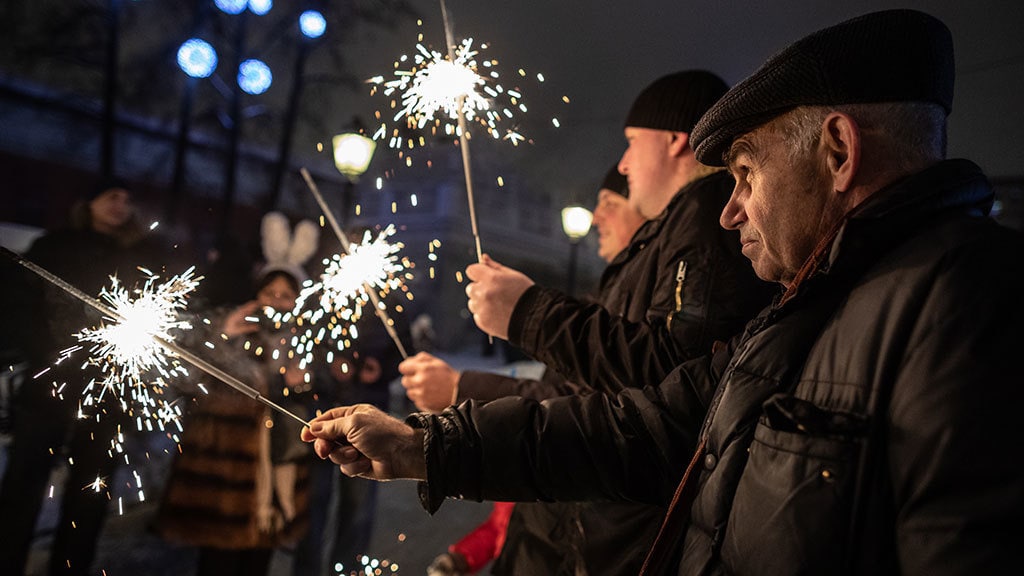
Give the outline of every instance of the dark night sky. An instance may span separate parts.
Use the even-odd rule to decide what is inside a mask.
[[[1017,0],[943,0],[904,2],[869,0],[842,3],[834,0],[719,1],[613,0],[520,0],[513,2],[484,2],[476,0],[447,0],[457,39],[468,36],[491,43],[489,54],[499,58],[503,66],[544,73],[547,79],[540,93],[532,94],[531,122],[538,122],[533,149],[521,153],[528,184],[549,188],[550,192],[588,200],[605,169],[622,151],[621,122],[633,97],[643,86],[664,73],[687,68],[708,68],[732,84],[751,74],[769,55],[809,32],[859,14],[884,8],[907,7],[924,10],[944,20],[953,32],[957,64],[957,89],[950,124],[950,157],[971,157],[993,177],[1024,176],[1024,38],[1024,3]],[[413,47],[415,28],[411,23],[392,35],[379,33],[356,44],[360,48],[374,46],[365,61],[367,77],[386,70],[395,56]],[[413,3],[423,16],[426,41],[440,43],[442,31],[439,3],[429,0],[417,0]],[[551,105],[563,125],[560,130],[545,128]],[[557,101],[562,93],[573,100],[568,107]],[[352,105],[360,106],[365,94],[357,94]]]

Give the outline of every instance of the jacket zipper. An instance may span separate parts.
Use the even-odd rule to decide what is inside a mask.
[[[667,322],[667,326],[670,330],[674,315],[682,311],[682,289],[686,278],[687,264],[685,260],[681,260],[678,265],[676,277],[675,300],[676,307],[674,312],[668,316]]]

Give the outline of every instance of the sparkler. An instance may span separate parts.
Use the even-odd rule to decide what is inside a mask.
[[[482,262],[482,251],[475,209],[475,204],[472,183],[470,154],[468,138],[466,130],[466,116],[462,106],[467,96],[463,94],[459,98],[458,118],[460,146],[463,164],[472,234],[474,239],[478,262]],[[440,0],[440,4],[448,51],[449,59],[454,61],[452,24],[449,19],[445,0]]]
[[[360,317],[362,305],[369,299],[365,286],[383,290],[391,290],[401,285],[401,281],[396,275],[405,270],[396,255],[403,245],[387,243],[387,238],[394,234],[395,228],[391,225],[379,233],[375,240],[367,230],[360,243],[350,245],[350,252],[344,256],[336,254],[324,261],[326,267],[320,281],[311,284],[302,289],[296,302],[296,308],[301,307],[306,300],[319,293],[318,303],[320,307],[309,319],[315,324],[321,316],[338,310],[346,321],[354,321]]]
[[[156,419],[161,428],[164,422],[176,420],[180,413],[165,402],[156,402],[150,394],[145,375],[154,372],[160,375],[153,384],[165,386],[164,378],[187,374],[187,370],[156,341],[154,337],[169,341],[175,339],[168,332],[173,329],[191,329],[189,322],[178,320],[178,313],[185,308],[187,295],[197,287],[200,279],[194,276],[194,267],[162,284],[155,283],[160,278],[144,268],[147,277],[144,286],[133,293],[119,283],[116,277],[111,277],[113,288],[101,290],[101,299],[111,306],[112,312],[98,328],[86,328],[75,334],[81,343],[92,343],[89,364],[98,366],[104,378],[98,382],[99,391],[95,391],[96,381],[90,382],[85,391],[85,406],[101,401],[108,391],[116,394],[121,400],[123,410],[127,412],[125,399],[127,390],[137,405],[141,406],[142,416]]]
[[[372,136],[374,140],[386,140],[388,147],[399,151],[400,158],[405,150],[425,145],[424,137],[414,138],[402,134],[401,125],[410,130],[425,130],[429,124],[432,135],[440,131],[449,136],[468,135],[466,121],[475,123],[494,139],[509,141],[515,146],[527,140],[515,124],[506,128],[505,123],[517,122],[519,115],[528,111],[519,87],[504,87],[495,59],[480,56],[487,44],[476,47],[471,37],[456,45],[452,42],[450,31],[446,36],[449,45],[445,55],[422,44],[422,33],[412,56],[402,55],[395,63],[394,77],[390,80],[381,75],[369,79],[367,83],[372,84],[371,95],[379,92],[390,99],[390,107],[395,111],[391,119],[396,124],[390,128],[379,110],[376,116],[382,121]],[[526,78],[526,71],[519,69],[519,75]],[[406,63],[412,63],[408,69],[399,68]],[[537,75],[538,81],[543,82],[543,75]],[[465,122],[458,122],[461,115]]]
[[[146,336],[153,342],[210,375],[218,379],[248,397],[259,402],[280,413],[300,422],[304,425],[309,425],[307,421],[265,397],[260,392],[173,342],[150,331]],[[118,312],[41,267],[4,247],[0,247],[0,252],[9,259],[27,269],[108,317],[111,321],[127,324],[129,320]]]
[[[342,246],[345,256],[335,255],[336,267],[329,266],[323,277],[321,284],[324,294],[321,298],[321,306],[327,305],[336,310],[340,308],[336,305],[356,298],[360,292],[371,300],[375,312],[404,359],[409,357],[378,294],[376,289],[397,286],[391,283],[395,273],[401,271],[401,267],[397,266],[393,257],[401,245],[390,245],[383,241],[390,233],[382,233],[375,243],[364,243],[354,249],[335,218],[307,169],[303,167],[300,172]],[[310,293],[304,289],[300,299],[304,301]],[[350,264],[345,261],[355,258]],[[388,228],[393,234],[393,227]],[[349,276],[350,271],[356,272]]]

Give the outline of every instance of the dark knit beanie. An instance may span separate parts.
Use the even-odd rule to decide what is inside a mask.
[[[816,32],[796,42],[770,58],[759,70],[730,90],[700,120],[691,134],[691,142],[698,160],[706,165],[724,166],[723,156],[735,138],[798,106],[920,101],[938,103],[949,113],[952,105],[955,72],[952,39],[949,29],[938,19],[918,11],[901,9],[871,13]]]
[[[105,178],[99,182],[92,188],[87,191],[85,200],[90,202],[108,190],[117,189],[122,189],[131,192],[123,180],[116,178]]]
[[[627,177],[618,172],[617,164],[612,166],[603,179],[600,190],[607,189],[619,194],[627,198],[629,197],[629,190]]]
[[[659,78],[642,91],[633,103],[624,123],[626,127],[645,128],[689,133],[700,118],[728,89],[727,83],[713,73],[703,70],[689,70],[675,73]]]

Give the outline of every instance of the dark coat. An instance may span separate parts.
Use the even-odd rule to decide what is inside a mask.
[[[714,340],[728,340],[769,301],[776,288],[757,279],[748,260],[741,253],[738,232],[726,230],[719,225],[719,217],[732,191],[733,181],[729,173],[719,172],[692,182],[675,195],[662,216],[641,226],[628,247],[608,265],[602,276],[600,291],[602,305],[581,303],[558,292],[533,285],[516,304],[509,326],[509,342],[552,368],[570,381],[584,383],[595,389],[612,392],[660,382],[678,363],[709,353]]]
[[[471,402],[436,417],[414,416],[412,422],[427,429],[428,482],[420,486],[426,507],[437,507],[444,495],[506,500],[623,498],[665,504],[671,497],[697,446],[703,445],[693,472],[695,495],[682,536],[665,540],[669,561],[653,573],[675,572],[674,559],[679,557],[678,574],[1004,574],[1017,563],[1024,534],[1024,470],[1017,455],[1024,453],[1024,437],[1016,426],[1024,401],[1017,359],[1024,342],[1020,327],[1024,321],[1024,238],[984,217],[992,201],[991,187],[974,163],[947,161],[882,190],[853,214],[814,274],[800,285],[794,296],[765,310],[728,349],[681,365],[661,386],[625,391],[613,400],[599,394],[537,402],[506,398],[481,407]],[[644,549],[623,552],[643,557]]]
[[[738,232],[722,229],[717,220],[731,193],[734,180],[723,171],[697,180],[678,191],[661,217],[643,224],[627,247],[615,257],[602,274],[597,303],[584,303],[552,290],[534,287],[517,303],[510,328],[510,340],[570,379],[564,380],[548,371],[540,382],[465,371],[459,382],[459,399],[490,400],[511,394],[536,399],[596,391],[614,394],[623,389],[660,381],[672,367],[690,358],[710,352],[713,340],[728,340],[769,301],[776,288],[757,279],[747,259],[741,254]],[[624,547],[646,548],[653,542],[664,507],[632,503],[604,502],[600,503],[539,503],[518,505],[510,522],[505,546],[494,566],[494,574],[534,573],[615,575],[636,573],[640,559],[618,553]],[[589,385],[573,385],[572,379]]]
[[[309,465],[312,455],[307,446],[296,447],[298,435],[297,424],[287,417],[270,411],[265,405],[200,372],[204,392],[197,391],[185,417],[180,442],[180,452],[174,460],[155,523],[158,534],[169,541],[190,545],[226,549],[272,548],[295,543],[307,530],[309,499]],[[274,333],[264,325],[259,332],[223,341],[214,330],[205,334],[205,339],[218,344],[212,351],[199,352],[210,362],[257,390],[263,396],[304,418],[308,417],[303,399],[294,394],[284,395],[285,382],[279,371],[284,361],[270,359],[274,346],[281,347],[285,333]],[[259,486],[266,482],[272,491],[269,513],[274,517],[274,529],[261,531],[259,519]],[[288,484],[293,492],[294,518],[287,521],[277,484]],[[294,482],[286,482],[277,478],[280,468],[294,466]],[[211,325],[220,327],[223,321],[222,312],[211,319]],[[189,332],[183,335],[187,340],[202,341],[201,335]],[[261,346],[265,350],[259,358],[253,352]],[[205,324],[199,320],[192,325],[200,329]],[[202,345],[191,345],[198,351]]]

